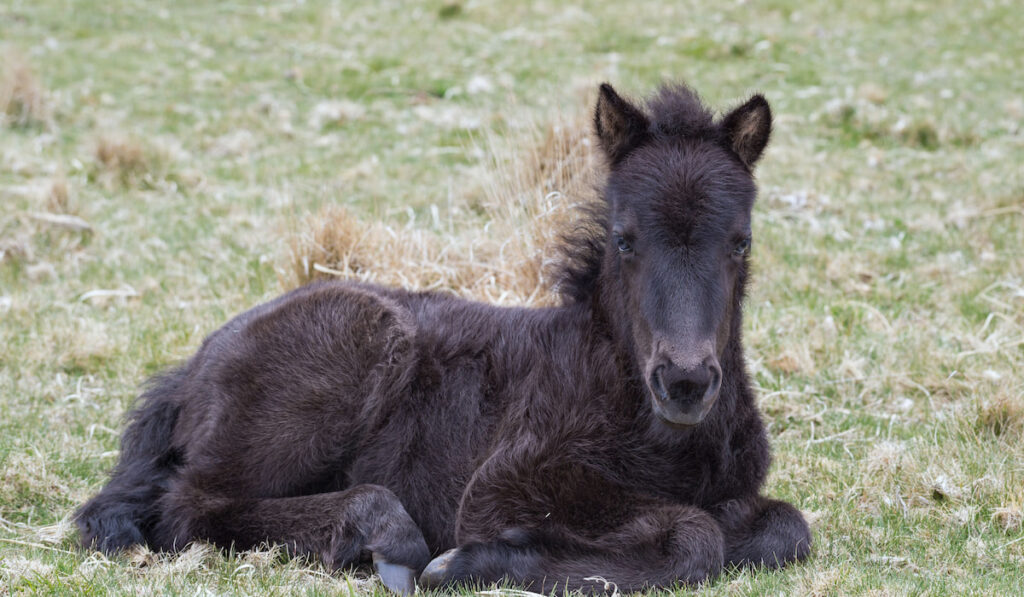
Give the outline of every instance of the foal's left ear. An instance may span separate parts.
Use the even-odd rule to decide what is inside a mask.
[[[732,149],[751,170],[761,156],[768,142],[771,130],[772,118],[769,104],[762,95],[756,94],[745,103],[725,116],[722,123]]]

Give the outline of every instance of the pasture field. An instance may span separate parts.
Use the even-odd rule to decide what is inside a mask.
[[[755,281],[748,297],[745,324],[747,354],[776,456],[767,491],[796,504],[811,520],[815,543],[810,561],[782,571],[733,570],[698,590],[701,594],[1018,595],[1024,593],[1024,89],[1024,12],[1014,0],[718,1],[524,3],[489,0],[217,2],[5,0],[0,6],[0,594],[324,595],[383,592],[371,577],[326,575],[318,565],[285,560],[274,550],[226,554],[198,544],[174,558],[141,550],[112,560],[80,550],[68,516],[99,488],[116,457],[121,419],[145,377],[187,357],[226,319],[313,276],[332,273],[439,289],[508,304],[543,304],[546,243],[589,190],[587,125],[595,85],[606,80],[635,98],[665,80],[686,79],[720,110],[761,90],[775,109],[775,135],[757,172],[762,191],[755,212]]]

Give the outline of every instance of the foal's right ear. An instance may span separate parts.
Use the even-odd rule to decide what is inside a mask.
[[[609,84],[604,83],[600,86],[599,97],[596,105],[594,122],[596,134],[605,153],[614,166],[633,150],[642,143],[647,134],[649,123],[647,117],[633,105],[619,96]]]

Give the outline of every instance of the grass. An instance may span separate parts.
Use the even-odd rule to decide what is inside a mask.
[[[756,90],[766,93],[776,113],[775,137],[758,172],[762,190],[755,216],[757,279],[748,299],[745,339],[776,454],[768,491],[796,503],[814,523],[814,557],[782,572],[733,571],[698,592],[713,594],[1020,594],[1024,589],[1024,274],[1024,82],[1024,16],[1014,2],[704,2],[626,3],[382,2],[168,3],[15,1],[0,6],[0,381],[0,594],[321,594],[381,592],[365,577],[328,577],[314,564],[282,561],[273,550],[222,555],[200,546],[173,558],[143,552],[112,560],[78,550],[67,516],[100,486],[116,455],[120,421],[145,377],[189,355],[226,318],[326,269],[371,279],[438,287],[503,303],[540,303],[546,241],[565,220],[564,200],[585,200],[585,178],[530,175],[570,155],[590,108],[587,95],[602,79],[642,94],[664,79],[686,78],[714,105],[724,108]]]

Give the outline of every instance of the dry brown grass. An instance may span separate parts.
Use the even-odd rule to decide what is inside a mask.
[[[482,198],[469,191],[454,200],[461,205],[476,205],[483,213],[483,222],[450,222],[442,228],[459,232],[436,232],[409,225],[361,221],[344,208],[330,205],[300,225],[300,231],[291,239],[291,262],[282,281],[289,288],[320,278],[340,277],[417,289],[446,290],[465,297],[505,304],[543,305],[556,302],[555,269],[563,260],[563,236],[588,223],[579,210],[596,200],[595,186],[598,170],[588,124],[583,117],[530,128],[520,135],[511,135],[518,147],[510,147],[497,134],[485,139],[490,159],[482,185]]]
[[[996,435],[1003,435],[1020,437],[1024,430],[1024,395],[1014,392],[1008,388],[1002,388],[991,397],[979,402],[977,416],[977,426],[979,430],[987,429]]]
[[[993,510],[992,520],[1007,533],[1020,532],[1024,526],[1024,507],[1020,504],[1010,504],[1010,505],[997,508]]]
[[[70,192],[67,179],[62,171],[55,176],[46,197],[46,210],[51,213],[58,214],[73,214],[77,211],[77,207],[74,196]]]
[[[0,238],[0,264],[7,262],[18,263],[32,262],[35,258],[35,251],[29,235],[22,231],[18,231],[18,233],[5,234],[3,238]]]
[[[166,158],[157,150],[148,146],[133,136],[121,134],[105,134],[97,138],[94,150],[95,165],[93,173],[94,180],[109,190],[118,187],[128,188],[146,184],[151,185],[164,174]]]
[[[0,116],[5,124],[22,127],[47,124],[51,116],[44,90],[35,75],[31,66],[22,54],[8,47],[0,52]]]
[[[116,174],[118,178],[123,178],[142,174],[146,169],[146,162],[142,146],[139,141],[125,137],[102,136],[96,141],[95,156],[98,167],[111,174]]]

